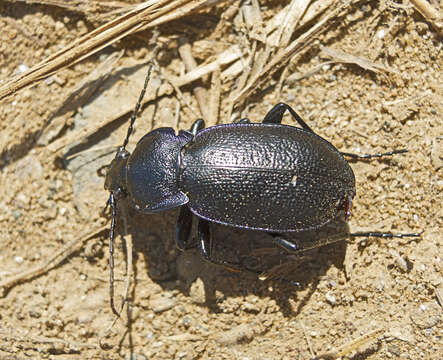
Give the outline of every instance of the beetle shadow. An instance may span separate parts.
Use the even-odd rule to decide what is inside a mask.
[[[148,276],[165,290],[179,290],[186,296],[193,298],[192,287],[198,277],[202,281],[204,288],[204,300],[195,302],[216,312],[221,311],[221,303],[231,297],[244,297],[251,295],[273,299],[283,314],[288,317],[293,317],[299,314],[316,290],[321,279],[332,265],[343,270],[346,251],[346,239],[349,232],[347,224],[342,220],[338,220],[318,230],[284,234],[285,238],[298,244],[303,250],[296,254],[289,253],[275,244],[272,237],[265,232],[246,230],[211,223],[211,229],[214,242],[213,253],[216,259],[240,264],[244,271],[234,270],[208,263],[203,260],[197,248],[181,252],[175,246],[175,223],[179,211],[174,210],[159,214],[142,214],[128,208],[128,228],[133,240],[135,262],[140,253],[143,256]],[[196,233],[195,225],[190,237],[195,241]]]

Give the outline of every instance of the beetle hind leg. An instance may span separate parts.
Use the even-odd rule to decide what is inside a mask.
[[[349,236],[354,237],[368,237],[389,238],[404,238],[408,237],[419,238],[423,232],[423,231],[419,233],[401,233],[381,232],[363,232],[349,233]]]
[[[268,232],[269,235],[272,236],[274,242],[289,253],[295,253],[300,251],[301,247],[296,243],[290,241],[284,238],[281,234],[277,233],[272,233]]]
[[[350,157],[352,159],[358,160],[367,159],[378,158],[387,157],[408,152],[408,150],[406,149],[396,149],[398,150],[394,150],[387,152],[383,153],[369,154],[356,154],[352,153],[342,152],[340,153],[344,156]]]
[[[193,124],[190,129],[191,134],[194,136],[200,131],[205,128],[205,123],[203,119],[197,119]]]
[[[296,112],[288,105],[284,103],[278,103],[269,111],[261,123],[268,123],[281,124],[284,112],[288,110],[292,116],[299,124],[302,128],[306,130],[315,133]]]

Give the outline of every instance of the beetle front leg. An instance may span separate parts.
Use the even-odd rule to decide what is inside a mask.
[[[181,207],[179,215],[177,219],[176,228],[176,244],[179,249],[183,251],[191,247],[188,243],[189,238],[192,226],[193,215],[188,206],[185,205]]]
[[[288,110],[302,128],[313,133],[315,133],[294,110],[288,105],[284,103],[278,103],[269,111],[262,122],[263,123],[270,123],[281,124],[284,112]]]

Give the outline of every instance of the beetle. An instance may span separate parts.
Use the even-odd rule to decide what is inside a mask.
[[[278,103],[267,114],[261,123],[251,123],[247,117],[236,123],[220,125],[204,128],[204,121],[200,119],[195,122],[189,131],[180,130],[177,134],[171,127],[154,129],[140,139],[132,153],[127,152],[126,148],[149,76],[150,68],[139,101],[133,114],[126,139],[111,163],[105,181],[105,189],[110,192],[109,202],[112,213],[110,237],[111,271],[113,266],[112,256],[116,214],[116,202],[125,197],[132,207],[143,213],[156,213],[181,206],[176,227],[176,242],[179,249],[183,250],[188,248],[193,215],[198,217],[197,236],[200,252],[205,260],[218,264],[229,264],[224,261],[215,260],[212,253],[210,226],[211,222],[252,230],[260,230],[270,233],[278,245],[291,252],[299,250],[299,245],[285,239],[279,233],[304,231],[320,228],[335,219],[344,212],[346,220],[351,214],[352,200],[356,194],[354,172],[344,157],[365,158],[382,157],[407,152],[403,149],[372,155],[359,155],[341,152],[329,142],[315,133],[291,107],[284,103]],[[420,235],[370,232],[350,234],[352,236],[401,237]],[[301,127],[281,124],[284,111],[288,111]]]

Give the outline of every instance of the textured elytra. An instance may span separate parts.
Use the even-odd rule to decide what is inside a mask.
[[[212,127],[199,132],[196,136],[182,151],[181,173],[179,187],[189,198],[188,205],[195,214],[212,221],[245,228],[276,231],[300,231],[319,227],[336,218],[347,197],[355,196],[355,178],[351,168],[335,147],[321,137],[302,129],[280,124],[231,124]]]

